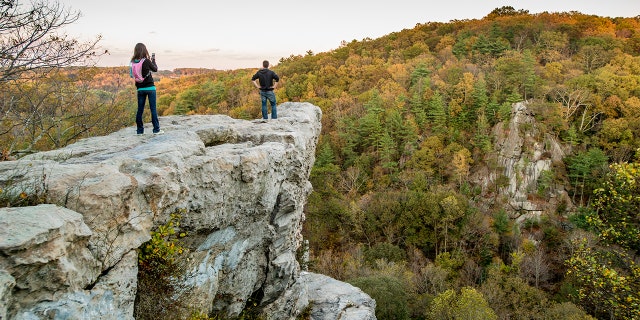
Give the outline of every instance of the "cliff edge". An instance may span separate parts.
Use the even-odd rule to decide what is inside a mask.
[[[31,155],[18,161],[0,162],[0,197],[34,197],[45,203],[37,206],[0,209],[0,319],[133,319],[134,302],[137,289],[138,248],[149,239],[152,231],[168,222],[174,212],[181,215],[179,231],[187,234],[181,241],[189,250],[181,262],[183,272],[177,281],[179,289],[170,298],[185,306],[175,318],[184,318],[194,311],[237,317],[250,303],[269,319],[291,319],[300,314],[314,299],[328,301],[332,299],[309,294],[313,276],[301,276],[296,254],[302,240],[303,207],[312,188],[308,180],[321,127],[321,110],[309,103],[284,103],[279,106],[279,119],[266,122],[261,120],[246,121],[219,115],[162,117],[161,122],[165,135],[136,135],[133,129],[127,128],[106,136],[85,139],[61,149]],[[329,319],[345,314],[359,314],[358,319],[374,319],[375,302],[360,290],[344,283],[341,293],[352,296],[332,316],[317,309],[311,310],[312,318]]]

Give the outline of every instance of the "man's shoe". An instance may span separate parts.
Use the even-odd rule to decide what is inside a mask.
[[[164,132],[165,131],[161,130],[157,132],[153,132],[153,134],[164,134]]]

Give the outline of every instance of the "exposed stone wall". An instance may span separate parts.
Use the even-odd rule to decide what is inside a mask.
[[[520,222],[528,218],[536,218],[544,212],[553,211],[560,201],[570,202],[566,192],[560,184],[551,186],[547,192],[549,198],[542,201],[536,201],[539,179],[544,171],[554,171],[554,164],[560,164],[565,156],[565,151],[555,137],[540,131],[534,114],[527,107],[526,102],[513,103],[511,117],[509,123],[498,123],[493,129],[495,151],[492,155],[496,159],[491,159],[487,162],[495,161],[492,168],[477,172],[475,179],[483,188],[483,194],[494,193],[494,197],[504,201],[506,211],[510,213],[513,218]],[[501,188],[496,192],[488,189],[493,187],[502,178],[507,180],[499,183]]]
[[[300,269],[295,255],[302,240],[303,207],[312,188],[308,180],[321,127],[321,110],[309,103],[285,103],[279,106],[279,119],[244,121],[220,115],[161,117],[161,125],[166,134],[135,135],[134,129],[128,128],[107,136],[85,139],[62,149],[35,154],[12,162],[0,162],[0,184],[5,195],[41,193],[50,204],[33,207],[0,209],[0,319],[47,319],[54,317],[73,319],[131,319],[136,288],[137,260],[136,248],[149,239],[153,228],[168,221],[172,213],[182,211],[181,229],[189,234],[183,241],[190,250],[180,291],[175,297],[194,310],[223,312],[229,316],[238,315],[254,293],[260,292],[260,304],[275,320],[292,318],[310,303],[304,284],[298,281]]]

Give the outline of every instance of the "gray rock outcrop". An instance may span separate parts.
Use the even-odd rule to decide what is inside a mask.
[[[376,303],[366,294],[360,289],[348,284],[323,275],[306,272],[303,272],[299,281],[305,285],[310,300],[312,304],[311,314],[311,318],[317,320],[349,319],[350,320],[376,320],[375,311]]]
[[[565,155],[565,151],[555,137],[549,134],[544,134],[538,129],[538,125],[533,113],[527,107],[526,102],[519,102],[512,105],[511,120],[507,123],[497,123],[493,129],[496,161],[495,169],[476,173],[476,179],[486,192],[490,185],[499,184],[498,196],[505,199],[506,209],[516,220],[520,222],[528,218],[536,218],[542,213],[556,207],[560,201],[571,202],[566,192],[560,185],[550,187],[546,192],[550,198],[543,201],[537,201],[538,189],[541,176],[545,171],[552,172],[554,163],[561,163]],[[503,182],[497,182],[502,178]]]
[[[188,249],[181,262],[184,271],[178,280],[179,288],[172,298],[186,308],[179,309],[184,318],[194,311],[236,317],[251,301],[270,319],[291,319],[306,308],[311,299],[300,275],[296,254],[302,240],[303,207],[312,188],[308,180],[321,127],[321,110],[309,103],[284,103],[279,106],[279,118],[268,122],[260,120],[246,121],[219,115],[201,116],[173,116],[160,118],[164,135],[136,135],[130,127],[106,136],[85,139],[61,149],[36,154],[11,162],[0,162],[0,196],[44,199],[47,204],[29,207],[0,209],[0,319],[132,319],[137,285],[137,248],[150,239],[151,231],[170,220],[172,214],[181,213],[180,230],[188,235],[181,240]],[[362,293],[359,299],[366,307],[353,314],[361,314],[364,309],[374,312],[375,302]],[[352,319],[374,319],[373,313],[369,318],[357,316]]]

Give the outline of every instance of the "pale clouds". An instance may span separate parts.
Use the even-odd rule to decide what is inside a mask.
[[[412,28],[417,24],[436,21],[445,22],[456,19],[480,19],[496,8],[506,6],[527,10],[531,13],[577,11],[588,14],[629,17],[640,15],[640,0],[537,0],[504,1],[500,0],[454,0],[441,2],[406,0],[385,1],[379,0],[326,0],[321,2],[313,1],[288,0],[258,1],[254,0],[234,1],[186,0],[181,1],[159,0],[132,4],[129,0],[111,0],[107,3],[83,0],[59,0],[68,7],[82,12],[82,18],[68,28],[68,33],[83,39],[93,39],[99,34],[103,36],[100,45],[111,53],[100,60],[99,65],[110,66],[127,65],[136,42],[144,42],[151,51],[156,52],[162,69],[171,69],[181,67],[199,67],[221,69],[252,68],[258,66],[265,59],[276,62],[281,58],[299,54],[304,55],[306,51],[323,52],[337,48],[342,41],[361,40],[365,38],[376,38],[390,33]]]

